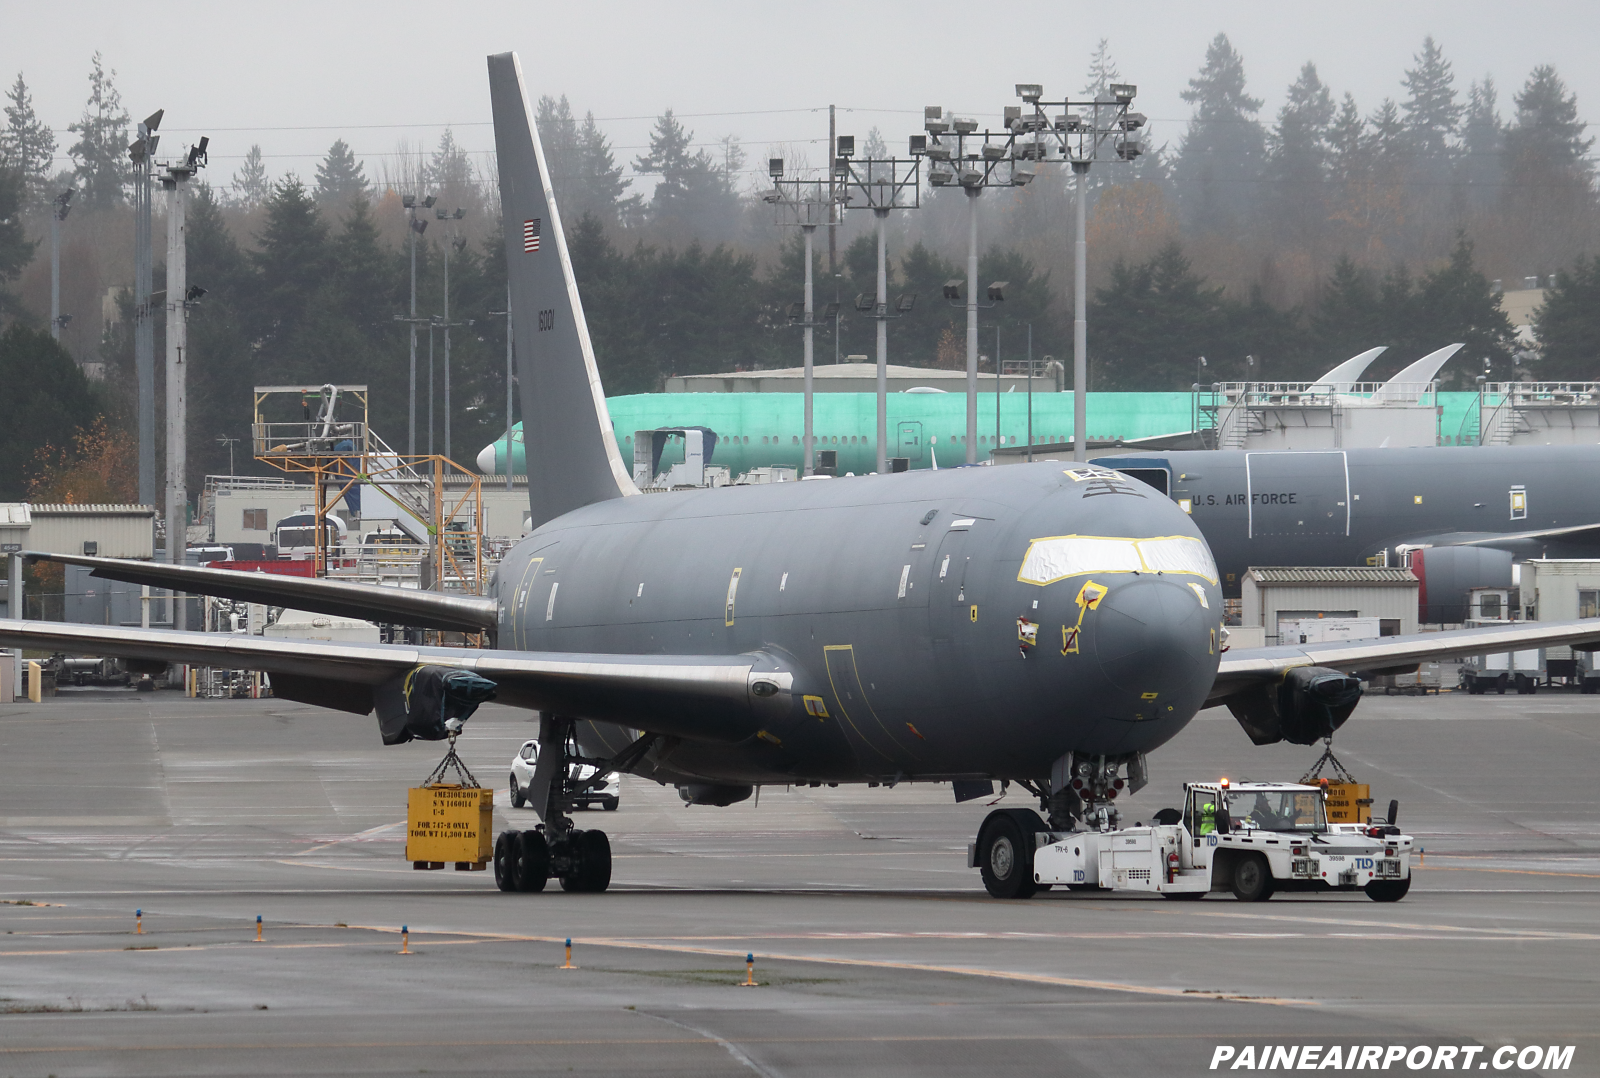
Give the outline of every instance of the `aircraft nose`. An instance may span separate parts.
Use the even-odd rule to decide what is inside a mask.
[[[1095,652],[1103,674],[1118,690],[1138,694],[1138,700],[1158,701],[1163,709],[1177,697],[1186,697],[1198,690],[1203,695],[1216,671],[1215,612],[1203,605],[1199,594],[1187,583],[1160,577],[1142,577],[1112,588],[1095,613]]]
[[[498,469],[497,453],[498,441],[485,447],[476,457],[476,464],[480,474],[501,474]]]

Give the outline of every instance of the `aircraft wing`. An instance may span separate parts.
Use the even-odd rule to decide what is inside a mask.
[[[788,714],[793,676],[779,660],[765,653],[718,656],[633,655],[507,651],[276,639],[236,634],[186,632],[0,619],[0,645],[79,655],[114,656],[145,663],[177,663],[270,672],[275,696],[364,715],[377,708],[386,739],[405,722],[385,714],[386,696],[399,691],[410,674],[421,669],[470,672],[494,682],[500,700],[575,718],[648,727],[653,733],[731,742],[753,736],[764,723]]]
[[[470,632],[495,630],[498,619],[497,604],[494,599],[340,581],[122,559],[23,552],[24,559],[90,567],[96,577],[248,602],[291,607],[312,612],[379,621],[415,627]]]
[[[1281,680],[1287,671],[1300,667],[1319,667],[1352,674],[1405,668],[1426,660],[1480,655],[1560,645],[1577,645],[1600,642],[1600,618],[1561,622],[1530,622],[1363,640],[1294,645],[1252,649],[1229,649],[1223,656],[1207,704],[1215,704],[1247,689]]]

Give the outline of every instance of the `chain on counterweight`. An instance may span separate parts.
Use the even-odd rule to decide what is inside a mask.
[[[1352,784],[1356,782],[1353,776],[1342,764],[1334,754],[1331,745],[1331,737],[1325,739],[1325,749],[1313,767],[1300,781],[1305,784],[1316,784],[1321,777],[1321,772],[1325,766],[1331,766],[1334,774],[1341,783]]]
[[[449,772],[453,770],[460,786],[471,789],[481,788],[478,782],[457,754],[456,747],[456,737],[452,735],[449,739],[449,747],[445,756],[424,782],[424,786],[443,784]]]

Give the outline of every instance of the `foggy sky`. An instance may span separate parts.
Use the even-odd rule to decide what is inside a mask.
[[[211,182],[225,185],[251,143],[260,143],[274,177],[293,170],[308,180],[333,139],[345,137],[375,180],[400,138],[432,146],[447,123],[471,152],[492,149],[484,56],[509,49],[520,52],[531,95],[566,93],[577,113],[593,110],[623,164],[641,152],[654,116],[670,105],[704,144],[729,133],[740,135],[757,171],[770,148],[823,164],[827,103],[841,106],[839,132],[863,136],[875,124],[900,153],[930,103],[995,123],[1018,81],[1043,81],[1047,98],[1080,91],[1089,53],[1106,36],[1124,79],[1140,86],[1137,106],[1154,120],[1152,142],[1176,144],[1190,110],[1179,98],[1214,34],[1225,31],[1244,58],[1251,93],[1266,100],[1260,118],[1270,123],[1303,62],[1313,59],[1336,97],[1350,90],[1367,114],[1387,95],[1403,101],[1401,74],[1430,32],[1453,64],[1460,101],[1472,80],[1493,73],[1507,119],[1512,97],[1535,64],[1554,63],[1588,119],[1600,111],[1600,69],[1591,60],[1600,38],[1600,5],[1574,0],[1408,2],[1357,0],[1318,6],[1269,2],[949,3],[754,5],[747,2],[563,4],[492,2],[428,5],[413,3],[196,3],[171,1],[153,5],[90,3],[8,5],[0,38],[0,83],[23,71],[41,118],[56,130],[61,168],[85,99],[91,53],[100,49],[135,120],[164,106],[163,153],[206,133],[212,137]]]

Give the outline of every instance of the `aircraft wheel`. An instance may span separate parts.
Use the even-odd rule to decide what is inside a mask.
[[[515,861],[520,852],[519,847],[520,842],[518,833],[513,831],[500,832],[497,837],[494,849],[493,862],[495,882],[499,890],[507,892],[516,890],[514,871]]]
[[[1250,854],[1240,859],[1234,866],[1232,891],[1237,900],[1256,902],[1269,900],[1273,893],[1273,881],[1266,859],[1258,854]]]
[[[1404,898],[1408,892],[1411,884],[1411,877],[1400,880],[1374,880],[1369,882],[1364,889],[1369,898],[1377,902],[1396,902]]]
[[[549,849],[543,833],[531,830],[521,832],[517,839],[514,877],[517,891],[535,893],[543,891],[549,876]]]
[[[522,789],[518,783],[514,774],[510,778],[510,800],[513,807],[518,808],[522,808],[526,803],[526,798]]]
[[[1025,833],[1021,825],[1009,811],[1002,810],[991,813],[980,832],[978,846],[980,872],[986,889],[992,897],[1007,899],[1032,897],[1037,887],[1032,877],[1032,834]]]
[[[609,841],[605,833],[597,830],[586,830],[573,834],[568,840],[571,845],[572,870],[560,880],[563,890],[576,893],[602,893],[608,888],[612,869]]]

